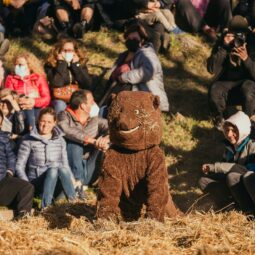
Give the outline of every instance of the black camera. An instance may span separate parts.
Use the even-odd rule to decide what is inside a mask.
[[[244,45],[246,41],[246,34],[244,33],[239,32],[241,33],[234,33],[234,39],[232,43],[232,47],[238,48]]]

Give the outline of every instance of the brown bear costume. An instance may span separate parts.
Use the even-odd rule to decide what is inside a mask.
[[[168,186],[168,175],[165,164],[165,159],[163,151],[159,147],[162,135],[162,124],[159,106],[159,98],[147,92],[136,91],[138,92],[123,91],[113,98],[108,114],[108,118],[110,133],[110,138],[112,145],[106,152],[102,167],[102,172],[99,181],[98,207],[97,216],[100,218],[109,218],[118,219],[120,215],[127,220],[137,220],[140,216],[141,210],[144,203],[146,206],[146,217],[152,218],[163,222],[165,213],[169,216],[175,216],[180,213],[175,207],[172,201]]]

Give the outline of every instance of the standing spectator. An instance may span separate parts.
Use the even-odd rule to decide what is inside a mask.
[[[82,186],[91,184],[99,174],[98,163],[99,165],[102,154],[101,152],[107,150],[109,144],[108,127],[107,120],[98,117],[99,109],[94,100],[92,93],[86,90],[79,90],[74,92],[71,98],[69,107],[58,115],[58,124],[65,134],[65,137],[67,141],[67,150],[69,163],[77,184],[80,184],[80,188],[76,188],[81,198],[84,197]]]
[[[69,97],[64,101],[61,94],[61,90],[72,84],[76,84],[77,88],[86,89],[91,89],[91,78],[88,72],[86,65],[86,58],[85,51],[80,49],[78,44],[75,40],[69,39],[62,39],[54,46],[49,55],[46,63],[45,68],[50,86],[53,95],[53,99],[52,103],[57,113],[65,109],[68,102],[71,96],[71,92]],[[54,89],[60,89],[60,94],[59,96],[54,93]]]
[[[9,206],[14,205],[16,220],[23,217],[30,213],[32,206],[34,191],[33,186],[27,182],[23,180],[13,177],[15,173],[15,168],[16,158],[11,148],[10,141],[8,133],[0,131],[0,155],[1,153],[0,162],[0,206]],[[0,110],[0,127],[4,117],[2,112]]]
[[[209,92],[209,97],[212,109],[215,119],[215,124],[218,129],[221,128],[227,105],[229,105],[241,103],[245,112],[248,116],[252,116],[255,112],[255,61],[252,54],[251,54],[254,49],[252,44],[247,40],[248,32],[248,24],[245,18],[241,16],[235,16],[231,21],[228,29],[222,36],[215,45],[207,62],[207,68],[210,73],[215,74],[215,78]]]
[[[30,134],[26,135],[21,143],[18,153],[16,166],[17,176],[22,179],[30,182],[34,185],[36,194],[38,195],[42,194],[42,208],[43,208],[51,204],[58,178],[60,179],[63,188],[66,195],[69,200],[73,200],[75,197],[74,187],[72,181],[72,176],[67,157],[66,144],[62,133],[56,125],[56,113],[52,108],[48,107],[41,110],[38,119],[38,131],[35,129],[30,132]],[[28,169],[26,170],[26,164]]]
[[[5,88],[9,88],[15,91],[19,96],[19,104],[20,108],[24,111],[25,117],[25,121],[28,128],[31,129],[35,126],[36,119],[40,109],[45,107],[49,105],[50,101],[50,93],[43,69],[39,60],[32,55],[28,53],[22,53],[16,55],[13,59],[14,69],[14,74],[7,76],[5,84]]]

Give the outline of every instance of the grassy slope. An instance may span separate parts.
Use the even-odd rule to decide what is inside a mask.
[[[43,215],[17,224],[7,223],[0,225],[0,254],[125,254],[195,254],[200,250],[199,254],[242,254],[249,254],[254,248],[254,243],[249,240],[255,230],[254,224],[250,224],[241,216],[234,213],[229,215],[200,214],[188,215],[184,219],[174,220],[167,220],[166,225],[159,224],[152,221],[116,225],[110,222],[106,222],[91,224],[95,201],[92,199],[91,203],[86,206],[79,204],[73,206],[63,205],[51,209]],[[162,147],[165,151],[173,197],[177,205],[185,212],[190,208],[201,208],[201,205],[192,204],[201,194],[197,184],[202,163],[213,161],[221,156],[220,141],[223,137],[214,130],[208,116],[207,93],[207,86],[210,79],[205,67],[205,61],[210,51],[209,47],[198,38],[186,35],[172,41],[171,54],[160,56],[163,65],[165,77],[165,85],[171,106],[171,115],[164,115],[164,135]],[[91,73],[100,74],[103,68],[110,68],[117,56],[124,48],[122,41],[122,36],[114,32],[86,33],[85,43],[89,56],[89,68]],[[46,44],[28,39],[15,40],[7,57],[8,63],[15,52],[21,49],[25,49],[30,51],[40,58],[45,58],[49,48]],[[243,234],[247,245],[243,246],[238,241]],[[225,231],[221,229],[225,223]],[[34,240],[37,240],[36,244],[33,248]],[[40,228],[39,233],[35,227]]]

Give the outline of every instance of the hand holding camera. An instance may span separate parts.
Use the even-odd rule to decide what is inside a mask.
[[[227,46],[230,51],[231,56],[237,57],[244,61],[248,58],[248,53],[246,47],[247,43],[246,42],[246,37],[245,33],[233,33],[227,32],[224,37],[223,42],[225,46]]]

